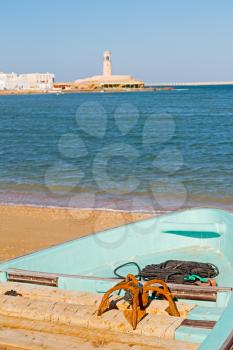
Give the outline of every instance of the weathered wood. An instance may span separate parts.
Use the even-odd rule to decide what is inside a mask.
[[[176,290],[187,290],[187,291],[191,290],[203,292],[229,292],[233,291],[233,288],[231,287],[218,287],[206,286],[191,284],[178,284],[168,283],[168,285],[171,290],[175,289]]]
[[[29,283],[33,284],[49,286],[53,287],[57,287],[58,285],[58,277],[54,277],[41,275],[30,274],[22,273],[7,273],[8,281],[24,283]]]
[[[215,326],[216,322],[217,321],[205,320],[194,320],[186,319],[182,321],[181,326],[183,326],[195,328],[204,328],[211,329]]]
[[[215,293],[210,292],[202,293],[204,292],[199,292],[199,294],[196,290],[195,292],[190,290],[190,291],[175,290],[171,290],[173,295],[177,298],[180,299],[195,300],[206,301],[210,301],[215,302],[217,298],[217,294]]]
[[[102,299],[102,295],[96,293],[76,291],[71,291],[45,286],[38,286],[34,284],[27,284],[12,282],[6,282],[4,283],[0,283],[0,295],[4,294],[8,291],[12,290],[31,300],[35,300],[59,302],[64,302],[68,304],[74,304],[81,305],[94,306],[98,307]],[[147,313],[168,315],[167,309],[168,307],[168,303],[166,300],[162,300],[154,299],[147,308]],[[176,304],[180,314],[181,318],[186,318],[188,314],[196,305],[195,303],[190,303],[177,301]],[[123,311],[129,306],[128,302],[123,299],[124,298],[118,296],[114,296],[114,301],[116,304],[117,308]]]
[[[101,329],[87,329],[71,325],[51,324],[50,322],[38,321],[34,321],[6,316],[0,316],[0,328],[7,331],[0,334],[0,349],[3,344],[8,346],[4,349],[14,350],[18,349],[15,344],[20,345],[19,349],[36,350],[43,348],[35,346],[38,344],[38,335],[43,335],[43,347],[50,350],[54,349],[58,350],[60,345],[62,345],[65,338],[71,341],[62,349],[73,349],[71,346],[75,339],[79,345],[78,350],[87,350],[89,345],[93,345],[97,349],[101,349],[105,350],[109,349],[114,350],[133,349],[142,350],[181,350],[195,350],[198,348],[198,344],[179,341],[172,339],[162,339],[155,337],[139,335],[134,333],[129,334],[123,333],[115,332],[111,330]],[[24,336],[23,340],[18,332],[19,329]],[[22,340],[29,343],[22,344]],[[10,329],[13,333],[8,333]],[[30,332],[34,336],[30,337]],[[53,338],[49,336],[53,334]]]
[[[140,321],[136,330],[133,330],[129,323],[127,321],[122,311],[113,309],[100,316],[97,316],[97,307],[93,305],[94,306],[81,305],[62,302],[58,302],[41,300],[34,300],[21,296],[12,297],[12,296],[0,295],[0,315],[4,316],[19,317],[34,321],[48,321],[52,323],[59,324],[74,325],[78,327],[101,329],[110,329],[121,332],[134,333],[145,335],[155,336],[168,339],[173,339],[174,337],[175,331],[180,325],[183,319],[179,317],[172,317],[166,314],[157,315],[153,314],[148,314],[145,318]]]
[[[118,278],[107,278],[95,276],[88,276],[76,274],[71,274],[55,273],[51,273],[38,271],[34,271],[21,269],[9,269],[5,272],[7,272],[7,275],[12,273],[16,275],[17,274],[23,274],[29,276],[37,276],[41,277],[43,276],[47,278],[53,278],[66,277],[80,279],[89,280],[112,281],[118,283],[116,282],[122,281]]]

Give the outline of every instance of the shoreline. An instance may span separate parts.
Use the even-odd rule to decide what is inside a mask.
[[[20,91],[16,90],[0,90],[0,96],[9,96],[40,95],[54,95],[75,94],[96,93],[119,93],[140,92],[146,92],[167,91],[171,91],[176,89],[172,87],[146,87],[142,89],[137,88],[133,89],[134,88],[128,89],[104,89],[106,90],[100,89],[81,89],[51,90],[47,91],[39,90],[24,90]]]
[[[134,92],[169,91],[176,90],[177,87],[210,87],[233,86],[233,82],[193,82],[189,83],[155,83],[145,84],[144,88],[117,89],[95,89],[97,90],[89,89],[79,89],[75,88],[71,89],[66,89],[44,90],[0,90],[0,96],[10,96],[31,95],[51,95],[70,94],[93,93],[110,92],[108,93],[118,92],[122,93],[123,92]]]
[[[20,91],[16,90],[0,90],[0,96],[12,96],[29,95],[38,95],[42,94],[45,95],[54,94],[54,92],[50,92],[38,90],[24,90]]]
[[[36,204],[13,203],[8,203],[0,202],[0,208],[3,207],[18,207],[33,208],[44,209],[42,208],[49,209],[58,209],[65,210],[70,211],[68,210],[81,211],[93,211],[98,212],[98,211],[122,213],[122,214],[126,213],[131,214],[152,214],[150,215],[157,214],[162,214],[170,212],[174,210],[163,210],[157,209],[153,210],[139,209],[132,210],[122,209],[116,209],[105,207],[94,207],[96,208],[88,207],[71,207],[63,206]],[[186,208],[182,208],[181,210],[191,209],[188,207]]]
[[[0,261],[11,259],[15,257],[31,253],[44,248],[67,241],[85,236],[96,232],[123,225],[132,222],[152,217],[157,213],[147,213],[111,211],[102,209],[77,209],[38,207],[34,206],[16,205],[0,205]]]

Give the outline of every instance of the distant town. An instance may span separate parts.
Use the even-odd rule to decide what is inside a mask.
[[[0,94],[14,94],[37,93],[54,93],[77,92],[85,92],[126,91],[171,90],[178,86],[199,86],[222,85],[233,85],[233,82],[190,82],[178,83],[174,82],[164,83],[151,83],[146,85],[144,81],[136,79],[130,75],[112,75],[112,68],[111,51],[105,51],[103,55],[103,71],[102,75],[97,75],[77,80],[73,82],[55,82],[55,75],[51,73],[29,73],[25,74],[7,73],[0,72]]]

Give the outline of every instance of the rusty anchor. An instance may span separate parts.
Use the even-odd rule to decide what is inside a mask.
[[[180,316],[179,312],[175,303],[174,298],[167,285],[163,280],[156,279],[148,281],[143,285],[138,281],[134,275],[128,274],[124,280],[118,283],[113,287],[106,292],[103,297],[99,307],[97,315],[100,316],[109,308],[110,304],[110,298],[113,292],[123,290],[127,292],[131,296],[129,306],[124,312],[125,317],[132,326],[135,331],[137,325],[140,321],[146,314],[146,309],[149,304],[149,293],[151,292],[158,297],[163,297],[168,301],[169,305],[167,312],[172,316]]]

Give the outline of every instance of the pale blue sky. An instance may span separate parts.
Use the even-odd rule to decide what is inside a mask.
[[[113,73],[118,74],[131,74],[148,82],[189,81],[233,81],[233,0],[227,0],[65,0],[0,0],[0,71],[32,72],[37,71],[49,71],[55,73],[57,81],[64,80],[72,80],[89,75],[102,73],[102,52],[106,49],[111,50],[113,55]]]

